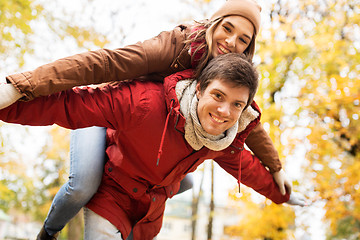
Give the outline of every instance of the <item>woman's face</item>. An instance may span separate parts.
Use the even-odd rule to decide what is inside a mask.
[[[229,16],[224,18],[219,24],[214,31],[212,39],[212,56],[215,57],[221,54],[232,53],[243,53],[249,45],[251,41],[254,32],[254,28],[251,22],[244,17],[233,15],[235,16]]]
[[[199,82],[196,88],[196,93],[199,100],[197,110],[199,120],[204,130],[211,135],[218,135],[224,132],[233,126],[238,120],[247,103],[249,96],[249,88],[241,86],[235,87],[228,82],[218,79],[214,79],[209,84],[206,89],[201,92]]]

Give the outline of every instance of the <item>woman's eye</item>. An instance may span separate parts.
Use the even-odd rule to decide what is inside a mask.
[[[224,31],[230,32],[231,31],[229,27],[225,26],[222,27],[226,30]]]
[[[249,44],[247,42],[244,38],[240,37],[239,40],[245,44]]]

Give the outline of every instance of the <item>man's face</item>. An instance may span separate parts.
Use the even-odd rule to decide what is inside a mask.
[[[196,87],[196,93],[199,100],[198,105],[197,112],[199,120],[204,130],[211,135],[218,135],[224,132],[233,126],[238,120],[247,103],[249,96],[249,88],[241,86],[235,87],[231,84],[223,80],[218,79],[214,79],[203,92],[200,92],[199,82]]]

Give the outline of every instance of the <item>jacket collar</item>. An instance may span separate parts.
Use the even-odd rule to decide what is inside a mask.
[[[176,94],[175,89],[177,82],[186,79],[193,78],[194,71],[192,69],[188,69],[181,72],[176,73],[165,78],[164,81],[164,88],[166,104],[168,108],[168,111],[170,111],[171,102],[174,101],[173,106],[172,112],[170,120],[177,131],[184,133],[185,120],[184,116],[180,113],[180,104],[177,98]]]

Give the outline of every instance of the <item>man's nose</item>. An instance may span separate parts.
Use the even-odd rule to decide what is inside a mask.
[[[223,103],[219,105],[217,111],[218,109],[219,114],[223,117],[226,117],[230,115],[230,107],[228,103]]]

